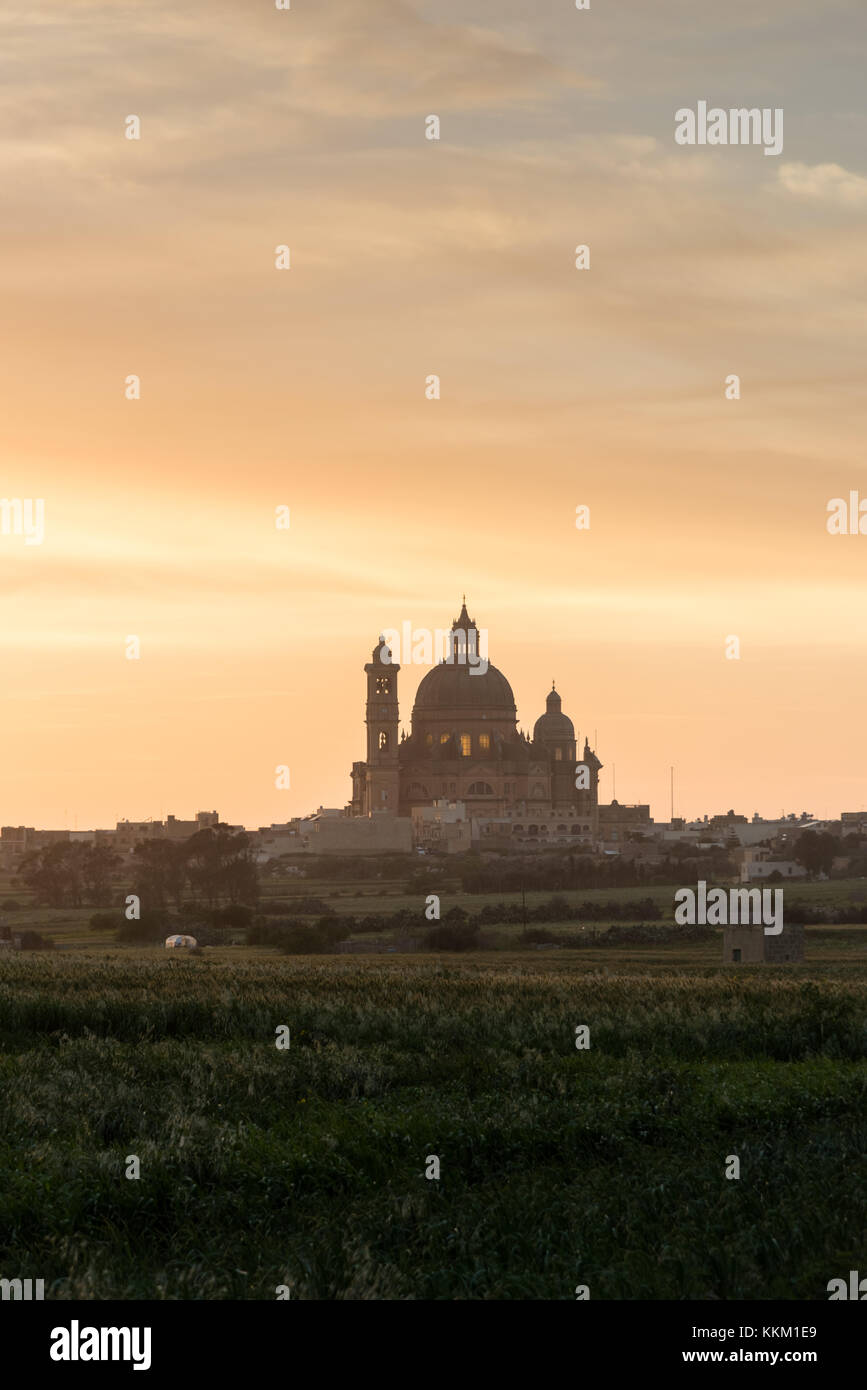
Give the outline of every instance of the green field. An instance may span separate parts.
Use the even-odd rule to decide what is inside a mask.
[[[273,1299],[280,1283],[306,1299],[573,1299],[576,1284],[589,1285],[591,1299],[827,1299],[827,1280],[864,1266],[867,1207],[864,1154],[867,1149],[867,931],[831,929],[809,934],[806,966],[722,968],[714,947],[604,949],[437,957],[280,957],[261,950],[218,948],[197,959],[129,947],[0,956],[0,1271],[45,1280],[54,1298]],[[574,1029],[590,1026],[590,1050],[576,1051]],[[273,1045],[280,1023],[292,1029],[288,1052]],[[424,1177],[427,1155],[440,1159],[440,1180]],[[141,1179],[125,1178],[126,1158],[141,1159]],[[740,1179],[724,1177],[729,1154],[740,1158]]]
[[[417,912],[419,936],[433,924],[425,918],[426,892],[406,893],[401,882],[338,882],[324,878],[290,879],[269,882],[260,901],[262,907],[275,900],[286,904],[287,917],[297,912],[293,905],[309,897],[319,899],[340,915],[362,918],[368,914]],[[76,948],[90,947],[111,948],[112,933],[94,931],[89,924],[95,908],[52,908],[32,905],[32,894],[6,878],[0,880],[0,917],[12,931],[35,930],[48,936],[60,946]],[[819,882],[795,881],[783,884],[786,901],[814,905],[819,909],[867,905],[867,879],[838,879]],[[662,909],[661,923],[673,923],[675,886],[651,886],[564,890],[556,894],[574,907],[611,902],[632,903],[650,899]],[[521,894],[508,893],[469,894],[455,885],[430,889],[440,896],[442,913],[457,905],[472,915],[487,906],[521,903]],[[514,923],[484,929],[489,945],[502,948],[516,942],[522,928]],[[529,911],[551,900],[551,891],[528,891],[524,897]],[[580,923],[536,922],[532,925],[568,933],[579,930]],[[605,920],[586,923],[586,931],[603,932],[609,924]],[[357,932],[358,938],[383,935],[381,928]],[[132,883],[117,889],[117,903],[122,903],[126,892],[132,890]],[[13,911],[4,911],[3,903],[13,898],[20,906]],[[840,929],[826,926],[827,932]]]

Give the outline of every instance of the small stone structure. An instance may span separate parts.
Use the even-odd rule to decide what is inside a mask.
[[[804,961],[804,926],[799,923],[784,923],[782,932],[777,935],[766,935],[763,926],[741,925],[729,925],[724,928],[723,941],[723,960],[725,964],[734,963],[746,964],[800,962]]]

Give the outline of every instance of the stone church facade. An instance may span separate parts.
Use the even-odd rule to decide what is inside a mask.
[[[545,713],[535,722],[532,738],[518,729],[515,699],[507,678],[491,663],[475,669],[465,654],[479,652],[478,631],[464,604],[460,616],[453,622],[445,658],[425,675],[417,689],[408,736],[399,729],[398,671],[383,637],[365,667],[367,682],[367,758],[353,764],[351,814],[360,817],[383,811],[408,817],[413,809],[444,799],[465,803],[467,817],[520,819],[541,823],[556,816],[581,843],[598,838],[598,776],[602,765],[586,741],[579,757],[573,723],[562,710],[560,694],[552,687],[547,697]]]

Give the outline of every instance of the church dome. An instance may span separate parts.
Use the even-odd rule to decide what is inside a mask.
[[[534,741],[549,743],[573,742],[575,737],[573,722],[562,712],[560,696],[553,687],[546,700],[546,713],[536,721],[533,734]]]
[[[486,671],[475,670],[468,664],[443,662],[427,673],[420,683],[415,697],[414,712],[430,715],[442,710],[462,709],[487,712],[495,717],[502,716],[516,717],[515,699],[508,680],[497,668],[489,663]]]
[[[413,712],[426,720],[439,715],[447,716],[459,710],[495,720],[506,719],[513,728],[518,715],[511,686],[503,674],[488,661],[480,662],[481,649],[478,628],[468,615],[465,600],[459,617],[455,619],[451,630],[447,659],[436,666],[423,678],[417,689]]]

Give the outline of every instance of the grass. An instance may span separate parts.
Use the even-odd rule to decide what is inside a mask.
[[[846,932],[820,932],[807,966],[726,969],[702,946],[412,957],[280,958],[242,947],[179,960],[153,950],[96,950],[0,959],[0,1273],[43,1278],[55,1298],[273,1299],[281,1282],[305,1299],[573,1299],[576,1283],[588,1283],[592,1299],[826,1299],[827,1280],[863,1265],[867,1210],[863,1155],[867,1144],[867,958],[844,951]],[[591,1048],[574,1049],[577,1024],[590,1026]],[[291,1026],[291,1049],[273,1045],[278,1024]],[[439,1182],[423,1176],[431,1153],[442,1162]],[[131,1154],[142,1160],[140,1181],[123,1176]],[[741,1158],[740,1180],[723,1177],[731,1154]]]

